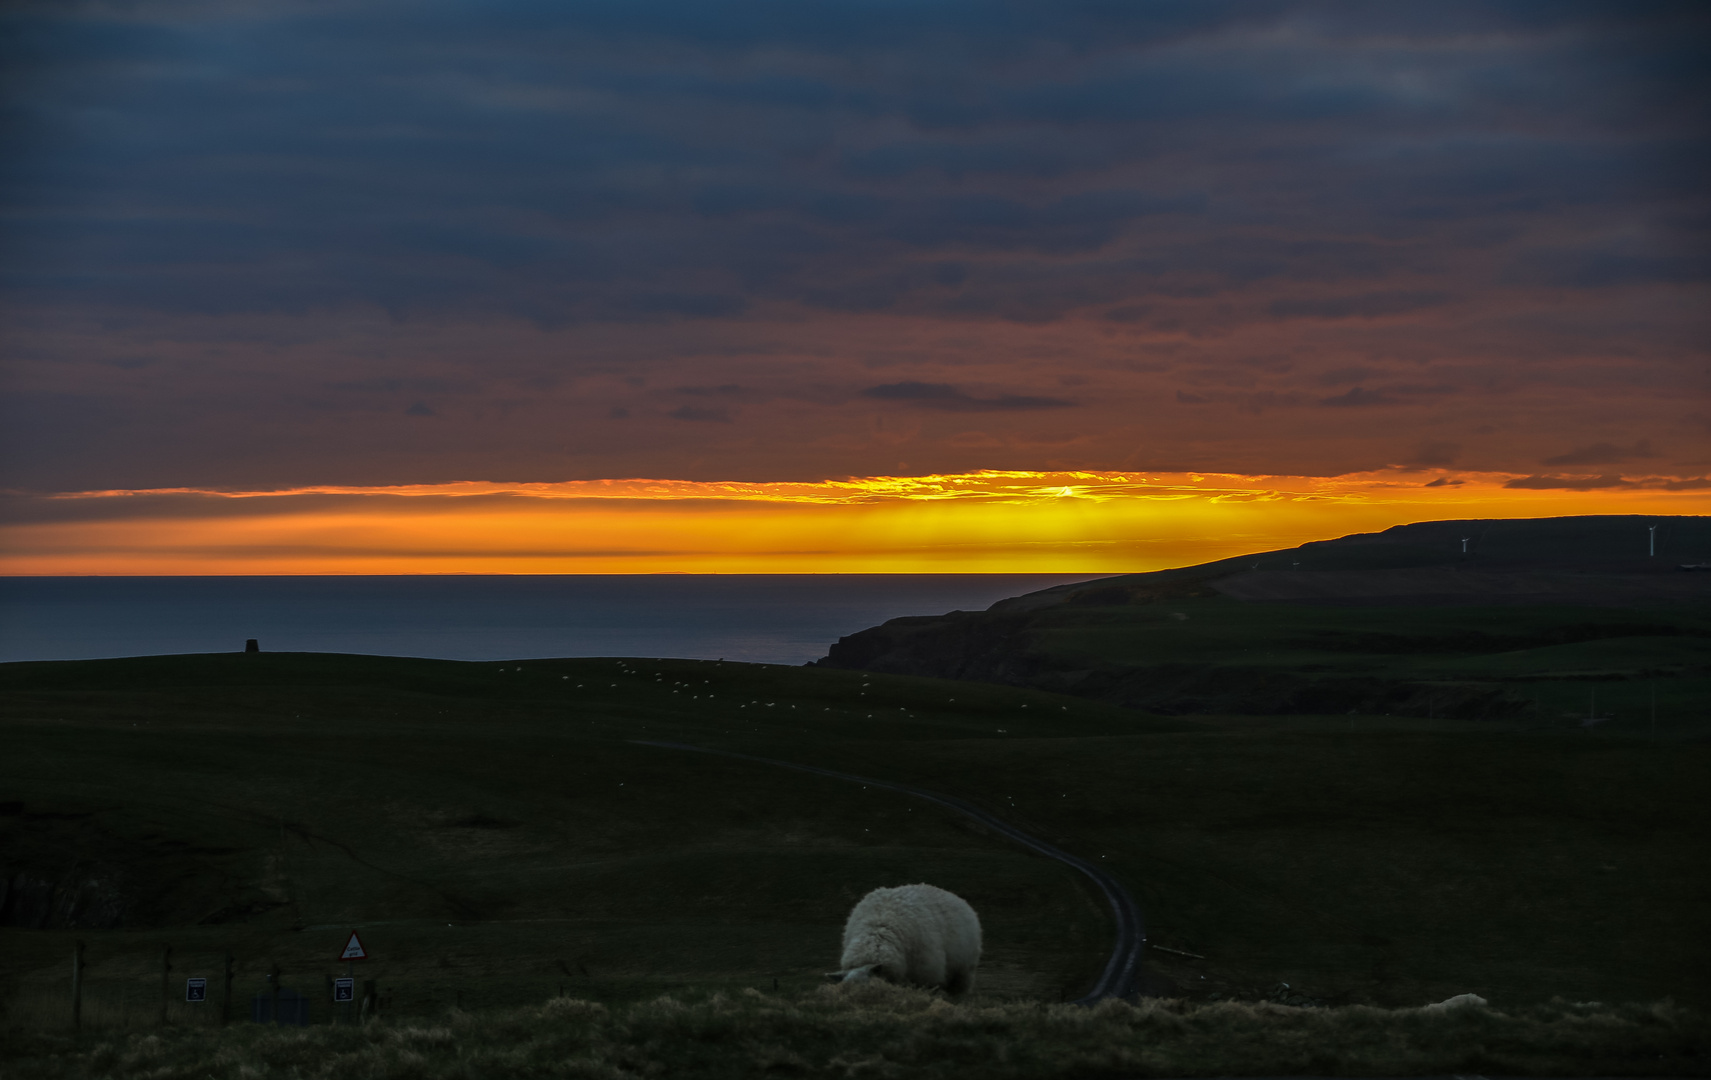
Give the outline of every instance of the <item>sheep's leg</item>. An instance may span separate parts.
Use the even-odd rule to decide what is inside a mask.
[[[945,988],[948,994],[960,997],[970,992],[973,988],[974,976],[971,970],[958,965],[953,967],[948,971],[945,983]]]

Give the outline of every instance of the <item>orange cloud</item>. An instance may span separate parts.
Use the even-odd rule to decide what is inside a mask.
[[[11,575],[126,575],[556,573],[1132,572],[1181,565],[1429,519],[1616,513],[1671,515],[1705,513],[1711,500],[1707,490],[1635,477],[1617,486],[1577,486],[1569,475],[1560,486],[1516,486],[1513,474],[1457,474],[1427,470],[1377,472],[1328,478],[1097,472],[986,471],[952,475],[869,477],[811,483],[711,482],[636,479],[513,484],[478,481],[382,487],[323,486],[267,491],[189,489],[113,490],[12,497],[9,521],[0,527],[0,573]]]

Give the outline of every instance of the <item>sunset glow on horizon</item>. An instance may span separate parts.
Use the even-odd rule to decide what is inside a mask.
[[[1463,475],[1433,481],[1396,471],[1327,478],[1131,473],[990,471],[955,475],[856,478],[818,483],[732,483],[638,480],[304,488],[273,491],[186,489],[80,492],[11,500],[11,520],[0,528],[0,575],[542,574],[683,573],[1126,573],[1197,563],[1422,520],[1596,514],[1680,515],[1706,512],[1708,484],[1643,478],[1610,485],[1596,477],[1558,479],[1555,486],[1527,487],[1527,477]]]

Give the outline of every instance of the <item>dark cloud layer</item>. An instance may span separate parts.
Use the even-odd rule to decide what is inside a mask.
[[[987,412],[1046,409],[1073,407],[1075,402],[1050,397],[1006,394],[985,398],[969,394],[949,384],[910,381],[871,387],[861,391],[863,397],[887,401],[903,402],[922,407],[953,412]]]
[[[600,4],[404,5],[363,2],[336,6],[189,4],[23,9],[10,16],[12,286],[31,296],[214,312],[282,310],[360,302],[408,313],[450,304],[546,321],[738,316],[764,297],[844,310],[899,308],[1035,317],[1192,279],[1213,290],[1264,277],[1365,283],[1406,270],[1380,249],[1459,227],[1509,228],[1572,208],[1690,197],[1706,174],[1690,65],[1705,56],[1705,15],[1692,4],[1547,4],[1389,5],[1278,3],[1112,5]],[[1673,221],[1653,220],[1651,236],[1619,235],[1562,250],[1540,238],[1494,251],[1509,279],[1596,284],[1705,277],[1707,253]],[[1279,317],[1372,318],[1448,302],[1441,289],[1368,289],[1275,299],[1267,309]],[[1151,229],[1160,243],[1089,281],[1073,261]],[[1056,268],[1035,262],[1021,297],[1015,267],[965,261],[987,253],[1071,260]],[[1508,48],[1457,48],[1470,33]]]
[[[1622,476],[1609,474],[1591,477],[1554,477],[1535,474],[1509,481],[1503,486],[1514,489],[1546,490],[1557,489],[1582,491],[1623,487],[1628,483]]]
[[[1143,411],[1176,460],[1225,469],[1272,467],[1283,444],[1299,469],[1367,468],[1453,441],[1470,466],[1616,464],[1635,458],[1642,406],[1614,410],[1579,450],[1550,432],[1626,378],[1636,393],[1702,387],[1705,285],[1711,278],[1709,15],[1703,3],[1531,1],[1374,4],[1320,0],[1163,0],[1153,3],[456,3],[144,2],[13,5],[0,18],[5,90],[0,167],[0,299],[8,316],[9,482],[47,487],[206,480],[220,467],[307,480],[655,472],[766,473],[768,454],[805,473],[894,470],[900,444],[923,469],[1000,465],[951,449],[974,438],[954,427],[897,428],[868,417],[903,405],[923,414],[990,413],[1011,467],[1035,464],[1019,446],[1081,444],[1056,466],[1133,467],[1149,453],[1125,426]],[[1526,444],[1482,409],[1543,410]],[[708,392],[663,408],[627,377]],[[1075,429],[1033,428],[1074,405]],[[1357,424],[1321,446],[1330,414]],[[1444,410],[1465,407],[1470,420],[1446,433]],[[1302,417],[1263,431],[1248,416]]]
[[[1617,464],[1660,456],[1651,449],[1649,440],[1642,439],[1631,446],[1618,446],[1608,442],[1601,442],[1577,448],[1565,453],[1544,459],[1542,464],[1553,465],[1602,465]]]

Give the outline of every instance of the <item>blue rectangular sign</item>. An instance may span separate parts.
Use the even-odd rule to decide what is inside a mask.
[[[186,984],[186,990],[185,1001],[195,1003],[204,1003],[207,998],[207,980],[203,978],[188,978]]]

